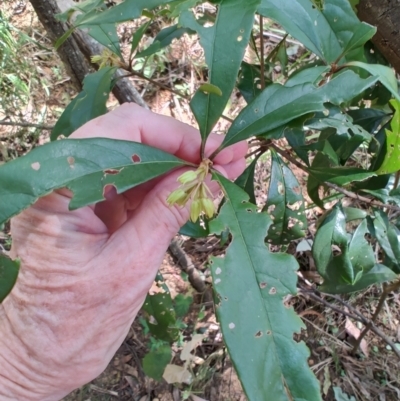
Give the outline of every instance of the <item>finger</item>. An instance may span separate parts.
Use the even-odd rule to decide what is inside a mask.
[[[139,142],[158,148],[185,160],[195,163],[199,163],[200,159],[199,148],[200,150],[201,139],[198,131],[189,125],[180,122],[173,118],[156,114],[139,106],[132,103],[126,103],[107,114],[99,117],[84,125],[71,135],[71,138],[79,138],[102,137]],[[226,164],[243,156],[247,150],[247,145],[241,142],[221,151],[215,159],[215,162],[219,164]],[[223,137],[212,133],[207,140],[206,149],[206,154],[209,155],[222,144]]]

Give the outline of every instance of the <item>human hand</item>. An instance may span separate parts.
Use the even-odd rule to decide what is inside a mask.
[[[72,194],[66,190],[57,191],[37,201],[35,205],[11,220],[11,230],[13,241],[11,255],[21,260],[21,270],[15,287],[0,307],[0,400],[56,400],[99,375],[105,368],[123,341],[150,288],[170,241],[189,216],[188,207],[168,207],[165,199],[178,185],[175,180],[182,173],[181,169],[118,195],[111,186],[106,192],[106,202],[69,212],[68,205]],[[73,138],[106,137],[141,142],[161,149],[193,163],[199,163],[200,137],[196,130],[173,119],[157,115],[132,104],[126,104],[111,112],[88,123],[73,134]],[[214,166],[231,178],[238,176],[244,169],[247,144],[240,143],[224,150],[214,160]],[[207,145],[207,155],[218,147],[222,139],[212,134]],[[210,188],[216,193],[218,189],[216,183],[211,183]]]

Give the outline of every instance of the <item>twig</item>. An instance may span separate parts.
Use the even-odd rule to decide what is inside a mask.
[[[386,300],[389,294],[394,291],[400,289],[400,279],[394,283],[383,285],[383,290],[381,296],[379,300],[378,305],[372,318],[362,331],[355,344],[353,349],[353,353],[356,353],[362,341],[365,336],[371,329],[384,306]],[[397,353],[400,359],[400,350],[393,344],[391,347],[393,351]]]
[[[325,181],[324,180],[323,184],[332,189],[352,199],[368,203],[372,206],[375,206],[381,208],[385,208],[397,211],[400,211],[400,207],[393,205],[381,203],[378,202],[340,187],[338,185]],[[284,157],[290,162],[309,174],[312,175],[312,173],[301,163],[290,155],[289,153],[273,144],[274,143],[270,143],[269,147],[274,149],[278,153]]]
[[[395,177],[395,183],[394,181],[393,189],[396,189],[398,187],[400,179],[400,171],[397,171]]]
[[[9,126],[19,127],[32,128],[36,128],[44,130],[51,130],[55,127],[54,126],[48,125],[37,124],[26,122],[16,122],[0,121],[0,125]]]
[[[352,315],[345,311],[331,304],[318,295],[320,295],[319,291],[315,289],[306,290],[304,289],[300,289],[301,292],[308,295],[308,296],[335,311],[351,318],[362,323],[378,336],[391,347],[396,356],[400,359],[400,350],[396,346],[393,341],[376,326],[373,321],[370,320],[365,317],[355,308],[339,297],[329,294],[328,295],[343,305],[355,315]],[[362,339],[360,334],[361,341]]]
[[[188,275],[188,279],[193,288],[199,293],[204,294],[205,302],[211,301],[213,299],[209,299],[208,289],[201,277],[198,271],[192,262],[190,258],[182,248],[177,239],[173,239],[169,245],[168,250],[173,258],[174,258],[181,269]]]
[[[260,63],[261,75],[260,73],[261,81],[261,89],[265,89],[265,67],[264,50],[265,52],[264,45],[263,25],[263,16],[261,15],[259,16],[260,32]]]
[[[186,95],[183,93],[175,90],[171,88],[170,87],[156,81],[151,78],[147,77],[143,74],[139,72],[133,71],[135,70],[131,70],[128,72],[130,73],[125,75],[118,78],[118,79],[122,78],[126,78],[131,76],[135,76],[139,78],[143,79],[157,86],[186,100],[189,102],[191,100],[190,96]],[[220,117],[232,124],[234,120],[224,115]]]

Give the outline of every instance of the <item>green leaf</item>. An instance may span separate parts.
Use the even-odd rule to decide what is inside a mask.
[[[17,260],[12,260],[8,257],[0,253],[0,304],[4,300],[13,288],[18,276],[20,266],[20,262]]]
[[[90,14],[83,16],[76,22],[76,26],[84,26],[86,27],[91,25],[112,24],[126,21],[138,18],[141,16],[143,9],[152,10],[155,8],[172,2],[174,0],[126,0],[114,7],[108,9],[102,13]]]
[[[149,26],[151,22],[151,19],[140,26],[135,32],[132,37],[131,44],[131,54],[130,52],[131,56],[137,48],[145,33]]]
[[[250,103],[262,92],[260,84],[261,80],[260,68],[257,66],[249,64],[243,61],[241,65],[241,69],[239,75],[239,81],[237,87],[247,103]]]
[[[182,294],[178,294],[174,299],[175,311],[176,315],[178,318],[182,318],[186,316],[188,314],[190,307],[193,302],[193,297],[189,296],[185,296]]]
[[[386,129],[387,145],[387,151],[384,160],[382,164],[376,173],[379,174],[387,174],[396,172],[400,170],[400,102],[396,100],[393,100],[390,102],[395,111],[393,118],[391,122],[391,131]]]
[[[307,361],[309,354],[304,342],[296,342],[292,336],[304,326],[292,308],[285,307],[283,300],[288,294],[297,294],[295,270],[299,268],[294,258],[287,254],[271,253],[265,245],[264,237],[272,221],[266,213],[257,213],[257,207],[247,202],[248,196],[243,190],[220,175],[214,174],[213,178],[219,182],[225,195],[225,202],[218,217],[210,223],[212,231],[219,234],[228,228],[233,238],[224,258],[212,258],[212,273],[216,298],[216,311],[228,350],[249,401],[260,401],[272,394],[274,401],[320,401],[319,383],[310,371]]]
[[[378,109],[364,108],[365,109],[348,110],[347,113],[353,119],[353,123],[360,126],[370,133],[374,133],[384,119],[391,115],[386,112]]]
[[[389,268],[385,266],[380,264],[376,264],[373,268],[366,273],[362,275],[358,281],[354,284],[344,284],[330,283],[328,282],[318,287],[318,290],[329,294],[345,294],[353,292],[360,291],[372,285],[390,281],[394,280],[399,276]]]
[[[176,326],[176,317],[172,299],[169,289],[160,273],[158,273],[154,283],[147,296],[142,308],[147,314],[149,318],[147,322],[150,331],[153,336],[158,339],[172,343],[172,342],[176,341],[179,335],[179,330]]]
[[[326,214],[320,224],[316,234],[312,249],[313,257],[318,271],[324,279],[324,282],[335,283],[354,284],[356,278],[354,272],[350,259],[346,229],[346,217],[341,206],[337,204],[333,209]],[[337,249],[334,254],[332,249]]]
[[[377,210],[374,217],[373,221],[374,235],[378,241],[385,254],[389,260],[392,268],[398,273],[400,273],[400,232],[398,228],[394,225],[389,222],[388,217],[383,211]]]
[[[204,83],[206,84],[202,84],[198,89],[200,91],[206,94],[214,94],[218,96],[222,96],[222,92],[220,88],[216,86],[209,83]]]
[[[278,22],[290,35],[298,40],[328,64],[337,63],[349,52],[362,47],[375,33],[375,28],[365,23],[359,21],[347,0],[324,0],[321,7],[316,7],[311,0],[287,0],[283,2],[279,0],[262,0],[261,4],[258,10],[259,13]]]
[[[193,238],[203,238],[208,236],[210,232],[209,231],[209,225],[207,220],[204,221],[204,228],[200,221],[199,219],[198,221],[194,222],[189,221],[180,229],[179,234],[187,236]]]
[[[68,29],[61,37],[57,39],[54,45],[56,51],[57,50],[62,46],[62,45],[69,37],[73,32],[75,29],[75,27],[71,27],[73,28]]]
[[[142,366],[145,374],[149,377],[157,381],[161,381],[165,369],[172,357],[171,347],[167,345],[162,345],[156,349],[151,351],[147,353],[143,360]]]
[[[255,170],[259,156],[257,156],[239,177],[236,179],[235,184],[244,190],[248,194],[250,202],[256,205],[256,201],[254,183]]]
[[[69,208],[74,209],[104,200],[103,190],[106,185],[113,185],[120,193],[187,163],[163,151],[138,143],[100,138],[90,139],[70,139],[53,142],[36,148],[24,156],[0,166],[0,206],[0,225],[32,204],[40,197],[45,195],[56,189],[66,187],[72,190],[74,195]]]
[[[88,34],[93,38],[103,45],[122,59],[124,58],[121,52],[119,40],[115,24],[100,24],[102,25],[91,26],[88,30]]]
[[[220,88],[223,96],[216,96],[212,94],[206,94],[202,91],[197,91],[190,104],[199,126],[202,138],[204,144],[212,129],[222,114],[234,88],[241,63],[247,46],[254,21],[254,14],[261,0],[248,0],[244,2],[240,0],[222,0],[219,5],[217,17],[215,23],[212,27],[204,27],[196,20],[191,12],[186,11],[181,14],[179,24],[198,32],[201,44],[204,49],[206,61],[209,71],[209,83]]]
[[[288,244],[290,241],[304,237],[307,226],[307,221],[304,208],[304,200],[301,191],[301,187],[293,173],[290,169],[275,152],[271,150],[272,162],[270,182],[266,205],[263,209],[272,218],[273,222],[269,229],[267,238],[269,243],[276,245]]]
[[[106,105],[111,89],[111,81],[117,67],[104,67],[98,71],[85,77],[83,84],[83,89],[67,107],[57,122],[51,134],[51,140],[55,140],[58,136],[63,135],[67,137],[84,124],[94,118],[104,114],[108,111]]]
[[[363,63],[365,62],[352,61],[354,62],[347,63],[346,66],[358,67],[369,72],[371,75],[376,77],[382,84],[385,88],[389,90],[396,99],[400,102],[400,98],[397,81],[396,77],[392,68],[383,65],[373,64]]]
[[[193,8],[198,4],[203,2],[203,0],[176,0],[170,3],[170,19],[174,18],[179,17],[181,13],[188,10]]]
[[[162,49],[170,45],[174,39],[178,39],[182,37],[186,33],[190,34],[194,34],[195,32],[189,29],[185,28],[178,27],[178,25],[172,25],[160,31],[156,37],[151,45],[146,49],[136,54],[135,58],[146,57],[156,53]]]
[[[356,220],[362,220],[366,218],[368,214],[367,213],[366,211],[361,209],[350,207],[343,207],[343,212],[345,213],[346,217],[346,222],[348,222]]]
[[[309,167],[309,173],[315,178],[321,182],[330,182],[342,186],[347,185],[355,181],[363,181],[367,179],[376,175],[376,173],[361,169],[357,168],[347,167],[335,167],[325,168]]]
[[[242,110],[229,129],[221,147],[224,148],[242,140],[268,132],[284,125],[293,120],[306,114],[319,111],[323,113],[326,109],[323,103],[331,103],[339,106],[343,103],[352,99],[376,82],[376,78],[372,77],[366,80],[362,79],[352,71],[346,71],[337,76],[326,84],[322,86],[315,86],[311,84],[302,84],[291,87],[282,86],[277,83],[268,87],[250,104]],[[346,91],[341,90],[345,87]]]

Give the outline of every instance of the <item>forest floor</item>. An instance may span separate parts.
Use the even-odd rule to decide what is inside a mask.
[[[126,339],[104,373],[92,382],[68,396],[63,401],[108,400],[163,401],[178,401],[190,396],[193,401],[242,401],[246,400],[225,348],[212,305],[192,288],[178,263],[167,253],[160,269],[173,295],[182,294],[194,300],[184,320],[185,326],[181,333],[183,341],[190,339],[195,332],[202,332],[209,339],[196,349],[197,360],[192,367],[196,380],[190,385],[173,386],[147,378],[143,371],[141,361],[147,352],[152,340],[139,316],[133,325]],[[371,332],[367,334],[358,354],[352,355],[352,345],[364,326],[339,312],[352,308],[370,319],[376,309],[381,289],[374,286],[367,290],[339,298],[344,303],[319,293],[320,301],[303,294],[287,299],[287,304],[293,306],[302,319],[306,328],[297,339],[305,341],[311,352],[309,365],[320,381],[325,401],[400,401],[400,377],[399,360],[383,340]],[[0,165],[47,141],[51,128],[69,102],[77,93],[29,3],[23,0],[9,0],[0,8],[4,18],[17,30],[11,32],[17,43],[16,61],[9,71],[0,71]],[[204,61],[202,50],[196,40],[186,37],[153,60],[152,79],[165,86],[170,86],[182,92],[191,93],[196,85],[197,70]],[[140,78],[131,79],[153,111],[173,117],[195,126],[187,100]],[[192,240],[180,236],[184,249],[208,286],[212,285],[206,257],[224,252],[214,237],[201,240]],[[388,300],[376,325],[395,343],[400,344],[400,294],[394,294]],[[289,250],[300,263],[299,286],[307,289],[309,281],[318,282],[318,277],[310,251],[303,240],[301,248],[296,242]],[[259,165],[257,171],[258,199],[264,200],[270,163],[267,157]],[[242,98],[233,95],[227,115],[234,118],[244,104]],[[322,213],[319,208],[309,210],[310,232],[306,240],[312,240],[313,226]],[[8,249],[11,242],[7,226],[0,230],[0,248]],[[15,85],[1,80],[5,73],[14,74],[22,81]],[[266,54],[280,39],[272,35],[266,45]],[[215,127],[215,132],[224,132],[229,123],[223,120]],[[123,41],[131,32],[129,27],[120,32]],[[301,170],[295,172],[300,183],[305,183]],[[108,106],[112,108],[117,106],[117,101],[111,96]],[[16,98],[14,91],[4,92],[5,85],[19,91]],[[21,127],[20,122],[36,124],[39,127]],[[343,395],[334,394],[334,387],[342,389]],[[1,121],[14,123],[16,125],[2,125]],[[336,310],[327,307],[322,302],[332,305]],[[177,356],[181,347],[176,345]]]

